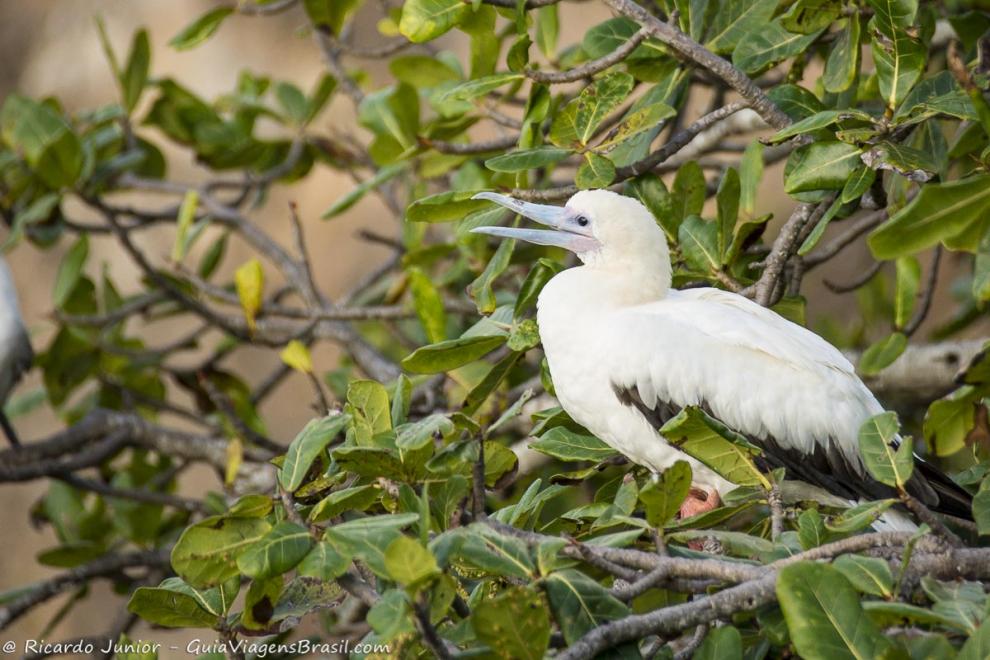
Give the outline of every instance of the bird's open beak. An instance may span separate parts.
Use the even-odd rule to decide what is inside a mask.
[[[491,192],[480,192],[472,198],[491,201],[529,219],[554,229],[552,230],[537,230],[489,226],[474,228],[471,232],[486,234],[503,238],[518,239],[535,244],[561,247],[579,254],[596,249],[601,246],[590,231],[568,222],[570,215],[565,207],[535,204],[521,201],[505,195]]]

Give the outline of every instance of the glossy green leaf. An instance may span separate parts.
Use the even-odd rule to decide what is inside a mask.
[[[753,459],[760,451],[744,439],[699,409],[693,406],[685,408],[662,427],[659,432],[674,446],[695,458],[728,480],[738,485],[770,487],[770,483],[754,464]]]
[[[73,245],[64,256],[58,270],[52,297],[54,305],[59,308],[65,305],[83,275],[83,269],[89,253],[89,241],[87,235],[82,235]]]
[[[585,634],[594,628],[610,621],[622,618],[630,613],[628,607],[610,595],[608,591],[597,582],[577,570],[565,569],[550,574],[546,579],[544,585],[551,611],[567,643],[572,645]]]
[[[172,549],[171,562],[173,568],[186,582],[195,587],[205,587],[216,586],[239,574],[237,558],[271,529],[271,524],[264,519],[214,516],[187,528]]]
[[[894,583],[894,578],[888,563],[883,559],[858,555],[842,555],[832,563],[850,582],[861,593],[887,598],[891,596]]]
[[[925,185],[916,197],[871,234],[868,241],[876,258],[889,259],[911,254],[964,232],[973,224],[981,221],[990,209],[990,175],[982,174],[951,182]]]
[[[855,80],[858,72],[861,52],[860,39],[860,21],[858,13],[853,13],[849,18],[845,19],[845,24],[839,36],[835,41],[828,55],[822,80],[825,90],[832,93],[840,93],[848,90]]]
[[[895,327],[902,328],[910,321],[915,305],[920,283],[921,269],[919,262],[914,256],[897,258],[896,263],[895,317]]]
[[[705,46],[710,50],[717,53],[731,53],[749,34],[765,27],[772,17],[778,3],[777,0],[729,0],[721,4],[714,16]]]
[[[168,628],[217,628],[221,621],[220,617],[203,609],[195,597],[187,593],[159,587],[140,587],[132,594],[126,609],[152,624]]]
[[[616,171],[614,164],[608,158],[592,151],[584,153],[584,160],[578,170],[575,179],[575,184],[582,190],[603,188],[611,184],[615,177]]]
[[[676,515],[690,490],[692,478],[692,471],[690,465],[684,461],[677,461],[671,466],[661,472],[658,478],[647,483],[639,492],[639,499],[645,505],[646,519],[652,526],[661,528]]]
[[[880,658],[892,646],[876,626],[865,616],[854,588],[840,570],[827,565],[810,562],[800,562],[783,568],[777,581],[776,591],[792,642],[800,655],[808,660],[834,660],[838,658]]]
[[[432,40],[453,28],[465,17],[470,10],[470,5],[459,0],[409,0],[403,4],[399,30],[403,36],[415,43],[419,43]]]
[[[539,147],[532,149],[514,151],[491,158],[485,161],[485,166],[492,171],[513,173],[527,170],[547,167],[561,161],[571,154],[571,150],[552,147]]]
[[[255,579],[264,579],[281,575],[295,567],[309,552],[313,543],[309,530],[295,523],[284,521],[275,526],[264,536],[237,557],[237,567],[243,574]]]
[[[279,472],[279,482],[286,491],[293,492],[302,485],[309,470],[316,458],[340,431],[344,429],[350,420],[349,415],[338,414],[311,420],[290,444]]]
[[[861,163],[860,158],[860,149],[852,145],[839,142],[817,142],[797,148],[792,154],[785,170],[785,191],[791,194],[808,191],[823,190],[839,190],[843,188],[847,180]]]
[[[761,28],[746,34],[746,38],[740,41],[733,52],[732,60],[734,64],[748,74],[759,72],[781,61],[804,52],[817,37],[820,31],[806,35],[789,33],[782,25],[779,18],[764,24]]]
[[[210,38],[218,29],[223,20],[234,12],[234,7],[222,6],[208,11],[186,27],[178,34],[169,41],[169,45],[178,50],[186,50],[196,46]]]
[[[403,369],[413,373],[439,373],[451,370],[479,359],[505,343],[507,337],[494,335],[466,337],[442,342],[422,347],[416,350],[401,362]]]
[[[858,365],[858,371],[864,375],[875,375],[893,363],[903,352],[907,346],[908,341],[906,336],[900,332],[895,332],[872,344],[863,352]]]
[[[900,440],[899,445],[895,446],[899,427],[896,413],[886,412],[868,419],[862,426],[859,432],[859,450],[865,465],[872,476],[880,482],[893,487],[903,488],[911,477],[914,465],[913,444],[909,436]]]
[[[440,574],[435,558],[430,551],[424,547],[417,541],[405,536],[398,536],[389,545],[385,551],[384,561],[386,569],[393,580],[406,587],[414,587]]]
[[[719,248],[719,225],[714,222],[708,221],[696,215],[690,215],[681,223],[678,232],[678,245],[684,258],[692,268],[705,273],[716,272],[721,266],[721,254]]]
[[[600,462],[616,455],[616,451],[593,436],[576,433],[565,427],[559,426],[546,432],[537,440],[530,443],[530,449],[567,461],[579,461],[586,460]]]
[[[578,97],[567,104],[556,116],[551,126],[549,140],[559,147],[565,148],[585,146],[589,143],[598,127],[607,116],[624,101],[631,91],[634,83],[632,76],[623,72],[615,72],[604,76],[591,85],[582,90]]]

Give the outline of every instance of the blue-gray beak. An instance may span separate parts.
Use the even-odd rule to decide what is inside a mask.
[[[472,232],[507,238],[517,239],[540,245],[561,247],[579,254],[596,249],[601,246],[591,233],[589,228],[578,226],[565,207],[529,203],[504,195],[491,192],[480,192],[472,198],[491,201],[529,219],[554,229],[548,230],[525,229],[489,226],[474,228]]]

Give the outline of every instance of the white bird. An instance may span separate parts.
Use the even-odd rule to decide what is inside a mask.
[[[11,274],[3,258],[0,256],[0,425],[12,445],[19,445],[17,437],[9,421],[3,412],[3,406],[14,387],[19,381],[25,371],[29,369],[33,360],[33,352],[23,322],[18,303],[17,294]]]
[[[737,486],[671,445],[657,431],[685,406],[698,406],[763,449],[763,467],[785,467],[788,478],[807,482],[852,501],[890,497],[894,492],[869,476],[858,450],[858,432],[863,422],[884,410],[841,353],[821,337],[738,294],[712,288],[671,289],[672,270],[666,238],[651,213],[635,199],[604,190],[579,191],[562,207],[532,204],[494,193],[480,193],[474,197],[494,202],[553,230],[481,227],[474,232],[565,248],[577,254],[583,265],[562,271],[550,280],[539,295],[537,319],[542,343],[560,404],[571,417],[629,459],[658,473],[682,459],[693,468],[694,488],[681,513],[686,516],[715,508],[724,494]],[[932,509],[969,518],[970,496],[934,467],[920,460],[907,489]]]

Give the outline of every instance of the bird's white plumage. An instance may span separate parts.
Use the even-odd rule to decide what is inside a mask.
[[[697,405],[764,448],[767,466],[784,466],[790,478],[803,479],[849,499],[891,497],[894,492],[868,475],[857,447],[861,424],[883,409],[840,352],[814,333],[735,293],[710,288],[671,290],[671,261],[665,236],[648,210],[636,200],[607,191],[582,191],[573,196],[563,208],[526,203],[495,193],[480,193],[477,198],[490,200],[551,228],[555,231],[483,226],[472,231],[566,248],[576,253],[584,265],[558,273],[543,289],[537,302],[540,334],[557,394],[564,409],[578,422],[633,461],[659,472],[680,459],[691,463],[696,484],[724,493],[736,486],[668,443],[658,432],[663,422],[685,406]],[[921,461],[906,489],[916,497],[955,515],[969,515],[969,495],[936,469]]]
[[[29,366],[32,358],[31,350],[24,327],[13,279],[4,259],[0,256],[0,404],[1,406],[24,370]]]
[[[728,426],[756,438],[773,438],[785,449],[813,454],[817,447],[840,452],[855,473],[866,474],[855,443],[860,425],[883,409],[839,351],[815,334],[740,295],[715,289],[671,290],[671,265],[665,237],[648,211],[633,199],[605,191],[585,191],[572,197],[554,227],[596,239],[598,248],[578,252],[584,265],[557,274],[539,296],[538,319],[542,341],[560,403],[577,421],[632,460],[659,472],[678,460],[691,462],[697,483],[725,492],[735,487],[703,465],[665,442],[642,412],[617,398],[616,388],[633,389],[644,404],[703,405]],[[570,222],[575,217],[589,220],[579,228]]]
[[[816,444],[837,441],[854,466],[861,466],[855,442],[860,424],[883,410],[841,353],[818,336],[737,295],[713,289],[672,290],[661,300],[633,305],[614,305],[613,287],[622,286],[622,274],[610,277],[585,267],[565,271],[551,281],[540,296],[538,317],[542,339],[559,399],[566,410],[582,424],[635,461],[660,471],[686,456],[658,439],[656,430],[637,410],[619,402],[612,385],[636,389],[642,402],[651,407],[657,402],[672,402],[680,406],[705,404],[723,423],[750,436],[776,438],[785,446],[810,453]],[[733,486],[692,460],[696,481],[724,492]]]

